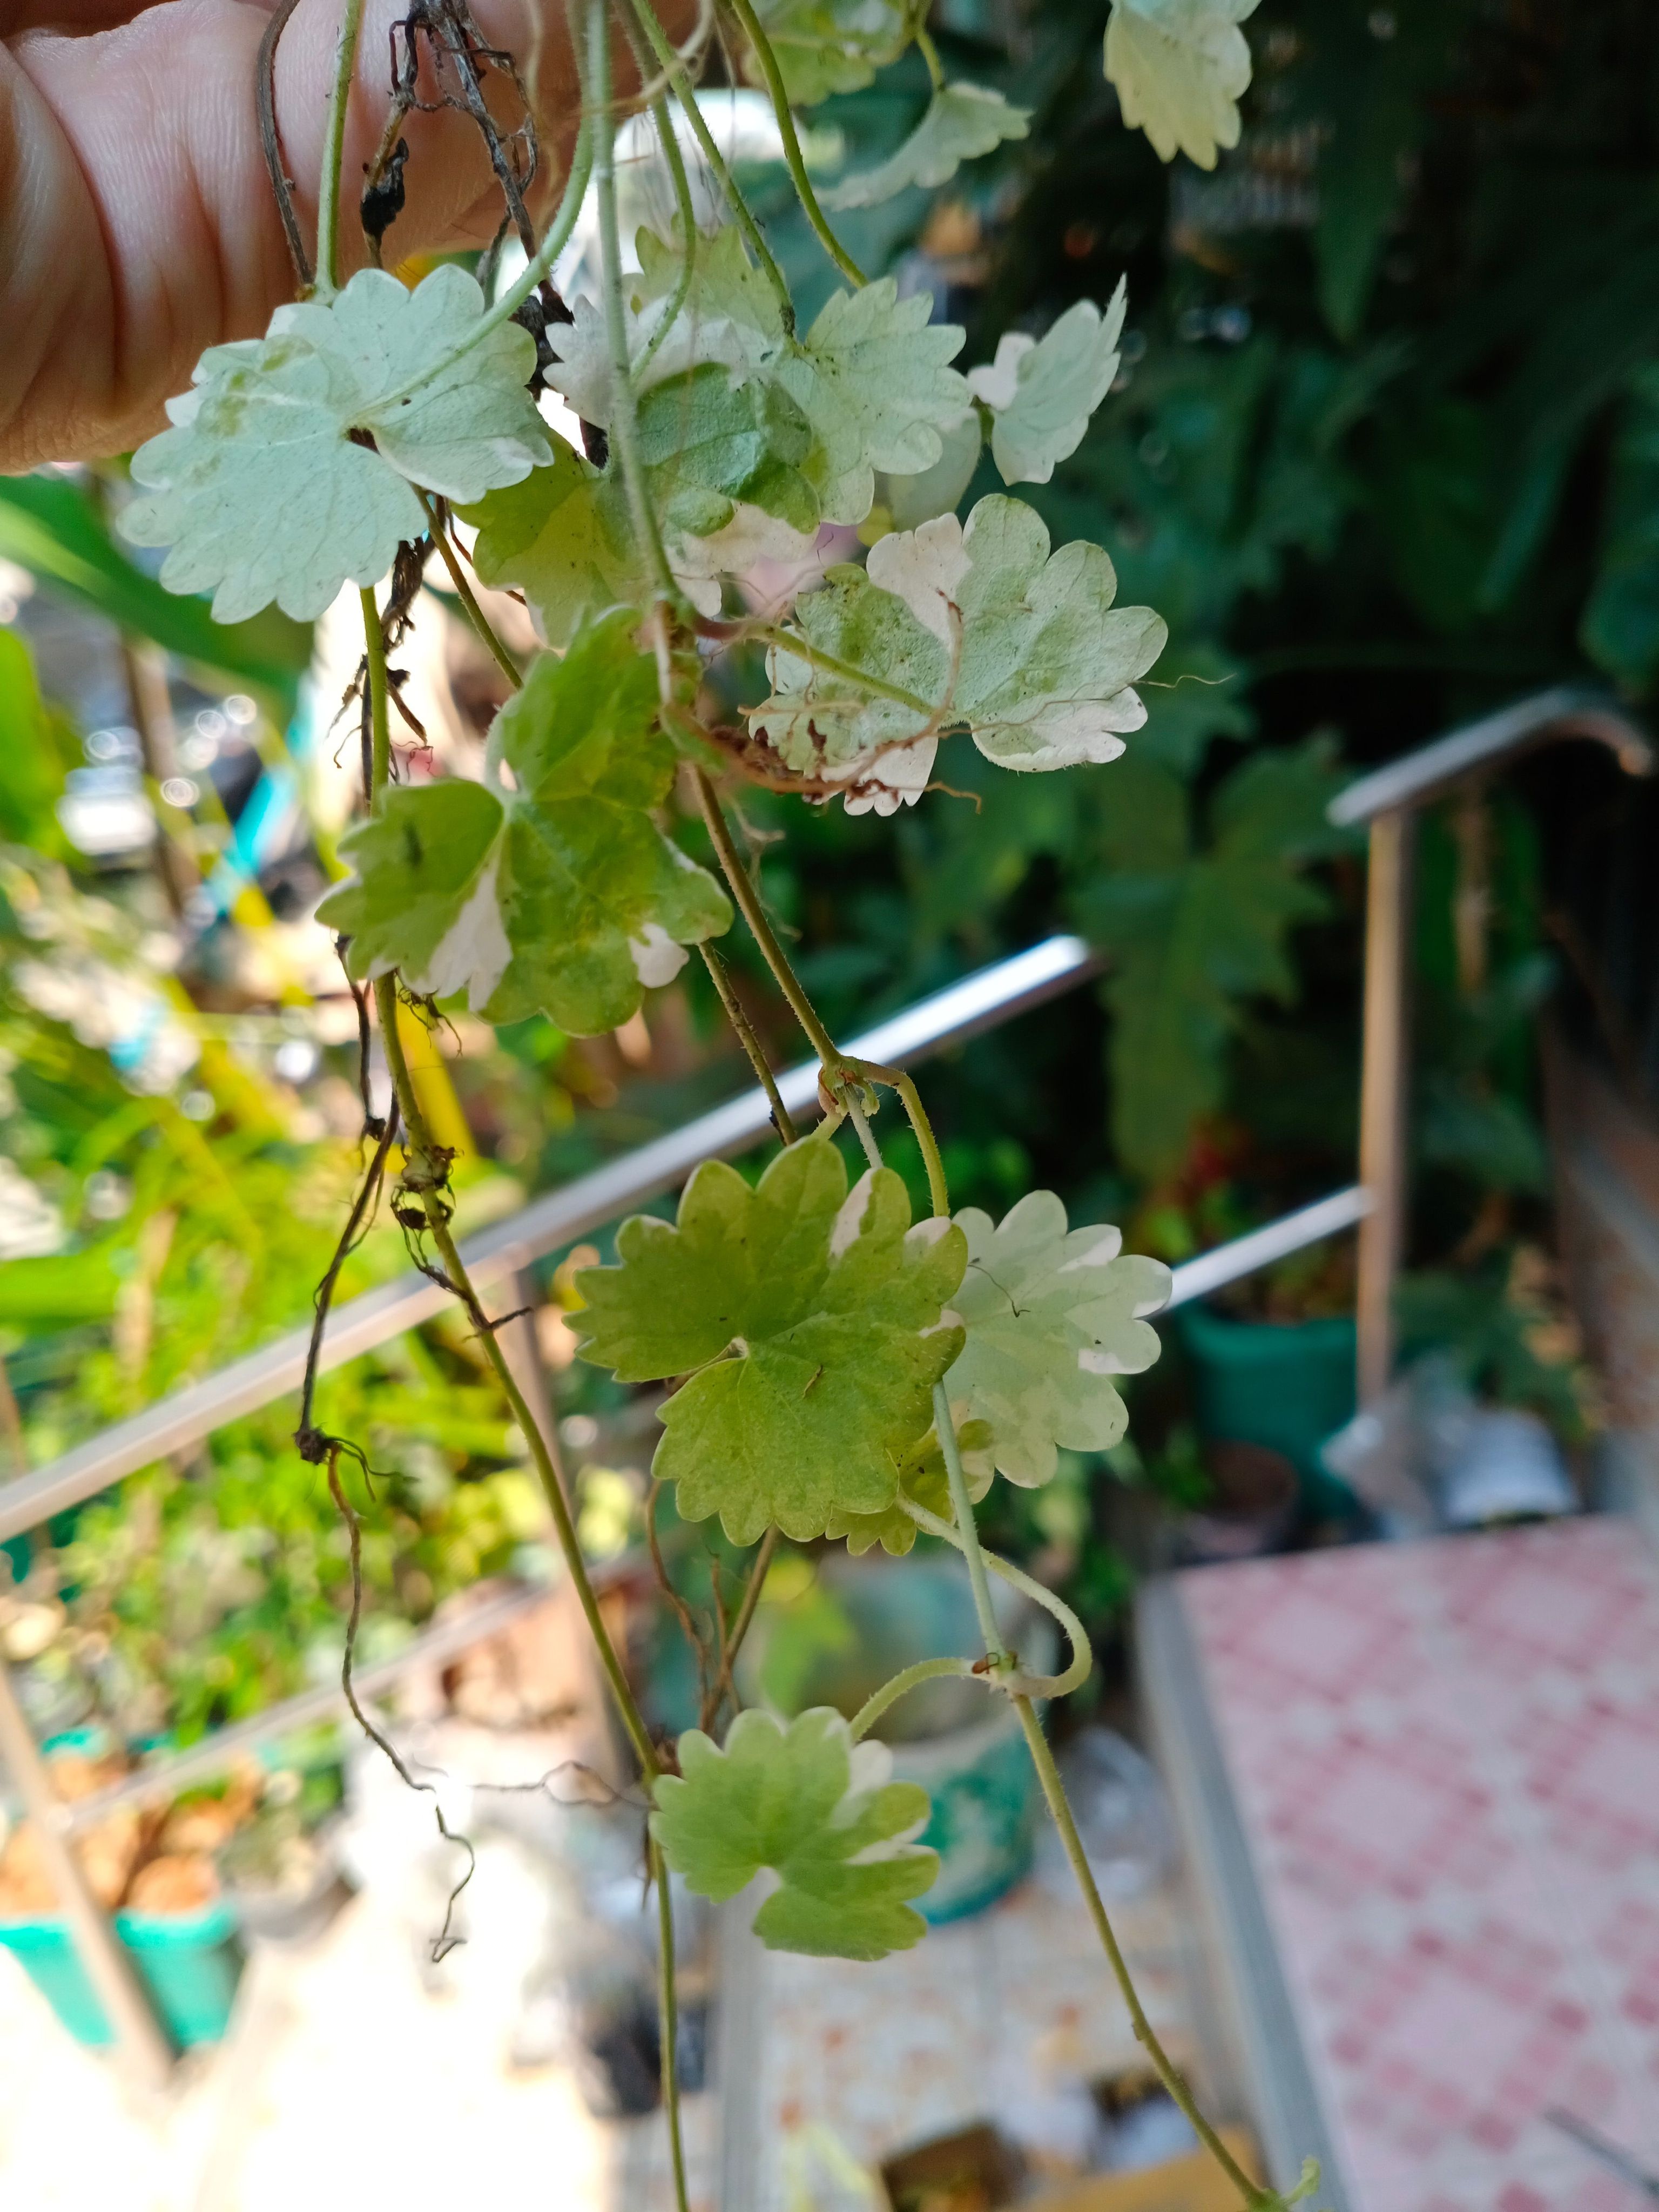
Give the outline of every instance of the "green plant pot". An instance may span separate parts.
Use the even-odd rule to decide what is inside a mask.
[[[1206,1438],[1255,1443],[1283,1453],[1297,1469],[1304,1506],[1313,1513],[1326,1515],[1352,1510],[1353,1499],[1347,1489],[1322,1468],[1319,1446],[1353,1416],[1356,1403],[1354,1321],[1347,1317],[1321,1318],[1288,1324],[1237,1322],[1196,1303],[1180,1310],[1176,1326],[1194,1375],[1196,1419]]]
[[[195,1913],[171,1915],[122,1912],[114,1917],[116,1932],[131,1954],[171,2038],[181,2047],[218,2041],[225,2033],[243,1960],[234,1915],[223,1902],[216,1902]],[[100,2048],[113,2041],[112,2031],[64,1922],[53,1915],[0,1919],[0,1944],[15,1954],[71,2035],[82,2045]]]

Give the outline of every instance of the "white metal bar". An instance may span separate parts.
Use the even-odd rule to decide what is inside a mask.
[[[303,1377],[310,1329],[301,1326],[0,1489],[0,1541],[22,1533],[134,1472],[298,1388]],[[702,1158],[737,1152],[762,1138],[769,1125],[767,1100],[758,1086],[686,1126],[535,1200],[518,1213],[467,1238],[461,1253],[476,1285],[486,1288],[680,1182]],[[1058,935],[943,990],[847,1042],[849,1056],[883,1062],[913,1060],[979,1033],[1079,983],[1096,970],[1093,957],[1079,938]],[[324,1370],[338,1366],[428,1318],[445,1304],[445,1291],[421,1274],[412,1273],[350,1299],[331,1315],[319,1359]],[[816,1062],[793,1067],[780,1079],[779,1089],[791,1111],[805,1109],[817,1095]]]
[[[1607,744],[1628,775],[1652,774],[1656,758],[1649,736],[1605,694],[1578,687],[1559,686],[1523,700],[1390,763],[1352,784],[1330,803],[1327,816],[1335,826],[1349,826],[1369,822],[1377,815],[1421,804],[1478,768],[1489,766],[1530,744],[1562,738],[1585,738]]]
[[[1172,1269],[1172,1292],[1162,1311],[1167,1312],[1249,1275],[1302,1249],[1358,1224],[1371,1209],[1370,1194],[1358,1184],[1333,1194],[1269,1224],[1203,1254]]]

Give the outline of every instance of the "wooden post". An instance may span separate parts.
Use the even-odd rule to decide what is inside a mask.
[[[0,1758],[10,1774],[37,1834],[41,1853],[80,1960],[115,2035],[118,2063],[135,2086],[148,2091],[161,2087],[171,2074],[173,2055],[131,1959],[89,1888],[63,1826],[64,1808],[52,1785],[49,1771],[16,1695],[9,1668],[0,1662]]]
[[[1388,1387],[1394,1359],[1393,1293],[1404,1243],[1407,1188],[1407,1104],[1409,1086],[1408,982],[1412,939],[1414,814],[1404,807],[1376,816],[1370,823],[1366,921],[1360,1136],[1360,1177],[1372,1206],[1359,1226],[1358,1266],[1358,1396],[1361,1407],[1374,1404]]]

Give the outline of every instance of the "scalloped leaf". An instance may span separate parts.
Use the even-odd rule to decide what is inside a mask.
[[[197,365],[191,391],[167,403],[172,425],[134,454],[132,477],[148,489],[122,512],[119,528],[132,543],[170,547],[160,577],[175,592],[212,591],[215,619],[235,623],[273,601],[298,620],[319,616],[347,581],[368,587],[390,570],[399,542],[419,538],[428,525],[413,483],[458,501],[475,501],[492,489],[517,483],[552,455],[549,437],[526,388],[535,363],[534,341],[518,325],[504,323],[447,368],[441,366],[483,311],[483,294],[471,276],[446,264],[410,292],[386,271],[362,270],[331,301],[283,305],[273,313],[267,337],[208,349]]]
[[[896,60],[911,40],[910,12],[899,0],[757,0],[756,11],[781,69],[791,104],[809,106],[836,93],[860,90],[872,82],[878,70]],[[744,46],[743,72],[750,83],[763,87],[766,80],[757,58]]]
[[[930,1427],[926,1435],[898,1456],[899,1492],[944,1519],[953,1517],[949,1477],[936,1427]],[[830,1540],[845,1538],[849,1553],[860,1556],[878,1541],[889,1554],[904,1555],[914,1547],[918,1525],[896,1499],[894,1504],[879,1514],[832,1513],[824,1533]],[[956,1413],[957,1435],[971,1501],[977,1503],[988,1492],[994,1474],[990,1425]]]
[[[751,1924],[770,1948],[867,1961],[915,1946],[927,1925],[907,1901],[930,1888],[939,1869],[937,1855],[910,1840],[926,1826],[931,1809],[927,1793],[915,1784],[891,1782],[891,1753],[880,1742],[854,1742],[847,1719],[830,1708],[811,1708],[786,1725],[765,1711],[749,1710],[733,1719],[723,1750],[700,1730],[687,1731],[678,1741],[680,1773],[655,1782],[650,1828],[669,1865],[696,1893],[720,1903],[734,1896],[765,1868],[778,1875],[779,1885],[762,1905]]]
[[[1121,278],[1103,314],[1091,301],[1079,301],[1060,316],[1040,341],[1017,331],[1001,337],[993,365],[969,371],[967,381],[975,398],[993,409],[992,453],[1005,483],[1048,483],[1057,463],[1069,458],[1081,442],[1091,416],[1109,391],[1121,362],[1120,343],[1127,299],[1126,285]]]
[[[544,639],[556,649],[566,647],[583,623],[620,604],[644,609],[653,594],[649,573],[635,544],[624,489],[555,436],[553,464],[457,513],[478,531],[472,561],[485,584],[522,591]],[[665,532],[665,549],[677,579],[698,611],[713,617],[720,611],[720,576],[743,574],[763,560],[803,567],[811,560],[815,532],[801,532],[739,498],[727,502],[727,518],[720,528],[698,534]]]
[[[1068,1231],[1066,1208],[1052,1192],[1028,1193],[996,1225],[984,1212],[969,1208],[955,1217],[969,1243],[969,1266],[953,1304],[968,1333],[963,1352],[946,1377],[949,1394],[992,1428],[994,1464],[1007,1479],[1027,1487],[1046,1483],[1056,1471],[1058,1447],[1083,1451],[1103,1451],[1120,1440],[1127,1426],[1127,1410],[1111,1377],[1142,1371],[1158,1358],[1161,1340],[1143,1316],[1160,1310],[1170,1296],[1170,1269],[1158,1261],[1121,1254],[1121,1231],[1103,1224]]]
[[[644,988],[669,981],[687,957],[683,947],[728,928],[731,911],[719,886],[658,829],[653,817],[673,779],[673,749],[658,730],[656,664],[635,644],[635,617],[623,610],[584,629],[562,660],[542,657],[497,719],[489,744],[489,767],[512,769],[514,789],[454,780],[389,789],[374,815],[340,841],[353,874],[323,900],[318,919],[349,937],[349,971],[361,981],[398,969],[411,989],[443,997],[465,988],[472,1008],[496,1023],[515,1021],[540,1010],[574,1035],[612,1030],[638,1009]]]
[[[878,206],[910,187],[936,188],[949,181],[963,161],[983,157],[1004,142],[1026,138],[1031,111],[1012,106],[1000,93],[964,82],[939,88],[917,127],[890,158],[870,170],[854,174],[819,196],[825,206],[839,210]]]
[[[880,539],[864,568],[831,569],[825,588],[798,600],[793,627],[811,647],[911,698],[886,696],[776,646],[768,651],[772,693],[751,719],[787,768],[846,787],[848,811],[890,813],[926,788],[941,730],[964,726],[986,757],[1013,770],[1042,770],[1114,759],[1124,750],[1121,733],[1141,726],[1146,712],[1133,684],[1156,660],[1166,640],[1164,623],[1148,608],[1114,609],[1116,575],[1103,550],[1079,541],[1054,552],[1042,520],[1024,503],[994,495],[976,504],[965,527],[951,514]]]
[[[1249,46],[1238,26],[1254,12],[1260,0],[1114,0],[1104,41],[1104,73],[1118,91],[1124,123],[1143,129],[1161,159],[1169,162],[1179,150],[1204,169],[1213,169],[1218,149],[1235,147],[1241,133],[1237,100],[1251,82]]]
[[[689,1522],[718,1513],[733,1542],[752,1544],[769,1524],[798,1540],[821,1535],[834,1512],[882,1512],[896,1496],[899,1455],[929,1424],[932,1389],[961,1350],[962,1334],[943,1309],[962,1277],[966,1246],[958,1232],[931,1218],[913,1225],[904,1183],[890,1170],[866,1174],[848,1194],[842,1157],[828,1139],[812,1136],[783,1151],[753,1189],[734,1169],[714,1160],[699,1166],[683,1194],[677,1224],[633,1216],[617,1233],[618,1267],[584,1269],[576,1284],[587,1305],[577,1318],[580,1356],[630,1382],[691,1374],[659,1411],[665,1431],[653,1459],[653,1474],[677,1484],[677,1510]]]
[[[646,356],[668,312],[682,264],[684,236],[678,228],[672,241],[639,233],[641,270],[624,303],[631,359],[640,362],[641,441],[653,475],[653,490],[672,527],[698,532],[721,528],[739,498],[805,532],[822,520],[855,525],[870,513],[877,470],[905,476],[933,467],[970,403],[966,380],[950,365],[964,340],[959,326],[932,324],[928,295],[898,296],[896,279],[882,278],[855,293],[834,293],[801,340],[786,337],[771,290],[748,264],[734,230],[696,241],[696,269],[690,293],[655,352]],[[609,404],[607,352],[594,310],[578,307],[578,321],[555,337],[562,352],[550,380],[589,421],[605,422]],[[704,510],[687,494],[701,489],[714,495]]]

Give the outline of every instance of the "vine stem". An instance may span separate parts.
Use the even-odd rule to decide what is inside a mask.
[[[936,1428],[945,1458],[954,1515],[963,1540],[962,1546],[987,1656],[997,1674],[1006,1671],[1011,1661],[992,1607],[984,1554],[978,1540],[975,1516],[948,1396],[942,1381],[933,1386],[933,1401]]]
[[[901,1098],[921,1152],[929,1185],[930,1199],[935,1218],[949,1218],[951,1210],[948,1183],[937,1140],[913,1079],[904,1073],[878,1063],[849,1060],[846,1065],[862,1079],[893,1089]]]
[[[863,288],[869,279],[848,253],[826,220],[806,170],[782,74],[769,38],[749,0],[728,0],[760,64],[780,127],[786,163],[806,217],[832,263],[856,288]]]
[[[346,0],[339,32],[325,127],[318,213],[315,289],[326,301],[338,290],[341,273],[339,206],[345,129],[364,0]]]
[[[453,1241],[442,1199],[434,1188],[421,1194],[430,1233],[449,1281],[470,1312],[485,1353],[532,1455],[551,1513],[562,1553],[634,1751],[647,1778],[653,1780],[663,1770],[605,1623],[587,1571],[551,1447],[514,1381]],[[373,988],[387,1065],[412,1151],[427,1164],[441,1160],[414,1085],[399,1034],[396,976],[377,977]],[[385,654],[374,593],[362,592],[370,684],[374,804],[384,789],[390,760]]]
[[[685,243],[684,255],[672,293],[634,372],[636,376],[642,374],[662,345],[686,305],[696,274],[698,247],[701,242],[688,174],[676,132],[665,102],[659,97],[653,100],[650,109],[670,174]],[[645,50],[636,35],[635,45],[643,77]],[[629,21],[637,33],[637,26],[630,13]]]
[[[937,94],[945,89],[945,75],[936,46],[924,22],[918,23],[915,31],[915,42],[927,68],[933,92]]]
[[[768,1528],[755,1555],[734,1620],[721,1638],[721,1665],[696,1725],[708,1730],[719,1717],[719,1710],[728,1697],[738,1704],[732,1673],[744,1643],[765,1585],[765,1572],[772,1565],[772,1553],[780,1547],[777,1528]],[[719,1588],[714,1595],[719,1620]]]
[[[772,1121],[781,1142],[787,1146],[796,1142],[797,1132],[782,1099],[773,1073],[746,1013],[738,998],[718,953],[706,939],[699,947],[720,1002],[768,1098]]]
[[[514,283],[481,315],[454,345],[420,374],[375,402],[376,412],[384,412],[449,372],[494,330],[508,321],[550,272],[573,233],[582,206],[592,161],[592,129],[590,117],[585,108],[579,125],[570,168],[557,212],[538,251]]]
[[[447,1279],[471,1314],[487,1358],[532,1452],[553,1518],[560,1547],[634,1751],[647,1778],[654,1780],[663,1770],[608,1632],[587,1571],[557,1468],[546,1437],[514,1381],[453,1241],[441,1195],[433,1189],[422,1193],[429,1231]],[[435,1152],[416,1095],[397,1029],[396,981],[390,975],[378,978],[374,988],[388,1065],[415,1152],[429,1158]]]
[[[920,714],[931,722],[941,711],[912,690],[889,683],[821,649],[803,636],[771,624],[743,625],[743,633],[821,672],[849,681],[870,696],[885,698]],[[912,736],[889,741],[896,744],[915,742]]]
[[[837,1071],[841,1063],[836,1047],[799,983],[764,914],[760,900],[737,852],[718,799],[705,771],[700,766],[693,769],[701,811],[734,899],[782,992],[827,1072]]]
[[[380,794],[389,786],[391,758],[388,702],[389,697],[385,641],[377,599],[373,587],[362,587],[360,595],[365,632],[365,652],[369,685],[371,712],[370,790],[371,811],[377,809]]]
[[[659,1970],[658,1981],[660,2084],[665,2107],[669,2116],[669,2141],[676,2204],[680,2212],[689,2212],[689,2192],[680,2121],[678,2054],[678,2003],[675,1968],[675,1936],[672,1894],[668,1871],[659,1846],[653,1837],[647,1845],[649,1870],[657,1889],[659,1919]]]
[[[523,678],[519,666],[483,611],[429,494],[417,487],[416,492],[427,513],[431,537],[471,623],[514,690],[521,688]]]
[[[1086,1632],[1074,1613],[1042,1583],[981,1548],[947,1393],[942,1381],[933,1389],[935,1422],[946,1467],[956,1525],[943,1521],[900,1492],[898,1502],[916,1524],[953,1545],[965,1558],[991,1681],[1012,1698],[1044,1795],[1134,2029],[1162,2081],[1211,2155],[1240,2192],[1244,2212],[1265,2212],[1279,2200],[1255,2187],[1201,2112],[1147,2019],[1088,1863],[1057,1768],[1032,1705],[1030,1696],[1063,1697],[1081,1686],[1092,1670],[1092,1653]],[[703,770],[695,770],[704,817],[735,897],[793,1010],[826,1069],[842,1078],[838,1100],[854,1119],[873,1165],[881,1164],[866,1121],[845,1079],[884,1082],[899,1091],[927,1164],[935,1218],[949,1216],[948,1187],[936,1139],[913,1081],[877,1064],[843,1061],[771,930],[738,856],[712,786]],[[1071,1665],[1059,1676],[1024,1677],[1003,1642],[991,1605],[987,1567],[1052,1613],[1073,1646]],[[921,1680],[969,1665],[956,1660],[920,1662],[883,1686],[854,1719],[854,1733],[860,1735],[891,1702]]]
[[[679,597],[665,550],[640,456],[636,411],[627,332],[615,182],[615,122],[612,107],[609,0],[588,0],[586,92],[596,138],[593,161],[603,273],[604,310],[611,367],[611,440],[623,473],[634,530],[651,563],[659,599],[675,600]]]
[[[690,125],[699,147],[743,235],[756,258],[776,300],[784,331],[793,337],[797,323],[789,287],[729,168],[701,111],[684,62],[672,45],[648,0],[628,0],[633,12]]]
[[[1013,1698],[1046,1801],[1131,2020],[1136,2039],[1146,2050],[1159,2079],[1209,2153],[1239,2191],[1247,2212],[1274,2202],[1254,2184],[1202,2113],[1183,2076],[1170,2058],[1145,2011],[1100,1894],[1073,1815],[1054,1759],[1029,1696],[1018,1692]]]
[[[882,1685],[857,1711],[848,1726],[854,1742],[862,1739],[878,1718],[902,1697],[927,1680],[951,1675],[975,1678],[974,1662],[955,1656],[930,1658],[915,1662]]]
[[[1011,1655],[1009,1671],[993,1679],[1000,1688],[1045,1698],[1066,1696],[1082,1686],[1092,1671],[1093,1659],[1090,1639],[1077,1615],[1052,1590],[994,1553],[981,1548],[985,1567],[1048,1613],[1063,1630],[1073,1650],[1073,1660],[1060,1674],[1050,1676],[1030,1675],[1016,1666]],[[897,1501],[900,1508],[921,1528],[965,1553],[967,1546],[962,1532],[953,1522],[942,1519],[902,1492]]]

